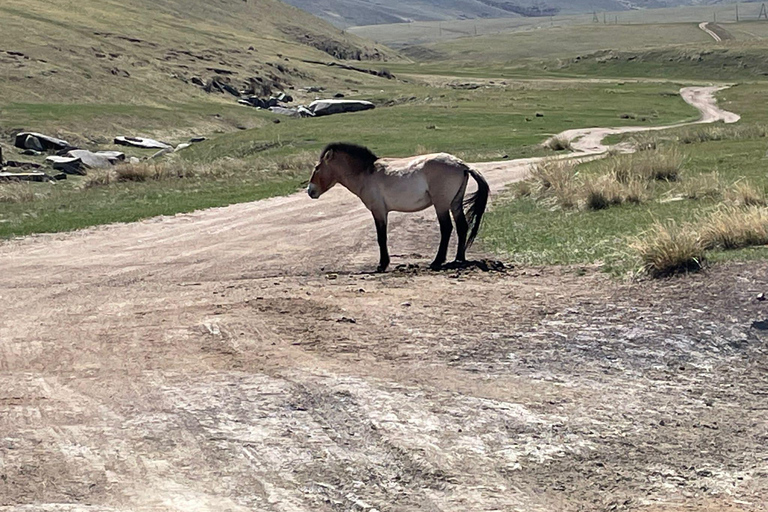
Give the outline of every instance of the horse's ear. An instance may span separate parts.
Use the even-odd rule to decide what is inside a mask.
[[[328,149],[330,150],[326,151],[323,157],[323,160],[327,162],[328,161],[330,161],[333,157],[333,153],[334,153],[333,149]]]

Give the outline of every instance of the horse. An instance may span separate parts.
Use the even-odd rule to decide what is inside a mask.
[[[327,145],[323,150],[311,176],[306,193],[314,200],[339,183],[357,196],[372,213],[377,233],[380,256],[377,272],[385,272],[390,262],[387,244],[387,224],[389,211],[416,212],[434,206],[440,227],[441,239],[436,257],[429,267],[435,270],[440,269],[446,260],[448,246],[452,231],[451,212],[455,221],[458,238],[456,262],[465,262],[466,251],[472,244],[478,232],[488,201],[490,188],[484,177],[455,156],[445,153],[430,154],[405,158],[379,158],[368,148],[353,144],[337,142]],[[470,176],[477,182],[477,191],[465,198],[466,187]]]

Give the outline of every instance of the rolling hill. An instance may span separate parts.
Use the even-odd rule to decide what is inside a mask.
[[[390,0],[285,0],[289,3],[341,27],[399,23],[415,21],[434,21],[464,19],[481,19],[511,17],[536,17],[556,15],[568,15],[607,11],[620,11],[650,9],[691,5],[733,3],[729,0],[418,0],[412,1]]]
[[[379,66],[395,53],[340,30],[307,13],[276,0],[66,0],[4,0],[0,5],[0,108],[1,130],[6,133],[22,125],[37,127],[50,122],[107,126],[118,121],[124,125],[132,119],[154,120],[146,125],[182,125],[186,116],[210,119],[221,108],[237,108],[235,98],[226,94],[208,94],[198,85],[216,78],[238,89],[264,85],[262,93],[310,86],[340,84],[351,79],[361,82],[386,79],[317,64],[341,59],[368,60],[362,67]]]

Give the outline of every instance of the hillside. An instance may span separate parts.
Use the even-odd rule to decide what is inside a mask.
[[[119,120],[124,124],[139,117],[148,121],[147,126],[162,125],[171,106],[182,112],[167,120],[183,124],[182,117],[208,116],[212,105],[237,106],[232,96],[206,93],[196,84],[216,77],[236,88],[265,84],[264,92],[341,83],[353,76],[359,81],[383,80],[366,75],[303,62],[307,60],[327,62],[336,58],[372,61],[362,66],[376,66],[393,55],[387,48],[376,47],[353,35],[346,34],[307,13],[276,0],[61,0],[4,0],[0,5],[0,104],[5,132],[17,126],[53,120],[63,125],[67,121],[90,122],[101,117],[104,127]]]
[[[534,18],[561,15],[569,15],[607,11],[611,12],[650,9],[691,5],[732,3],[728,0],[714,0],[710,1],[692,0],[448,0],[417,0],[413,1],[393,0],[285,0],[289,3],[341,27],[399,23],[414,21],[442,21],[462,19],[480,19],[514,17]]]

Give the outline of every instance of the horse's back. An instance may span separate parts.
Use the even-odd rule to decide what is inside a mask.
[[[382,187],[380,191],[389,209],[399,211],[417,211],[433,204],[440,205],[449,205],[466,182],[466,172],[469,168],[464,162],[452,155],[445,153],[437,153],[406,158],[384,158],[377,160],[375,167]]]

